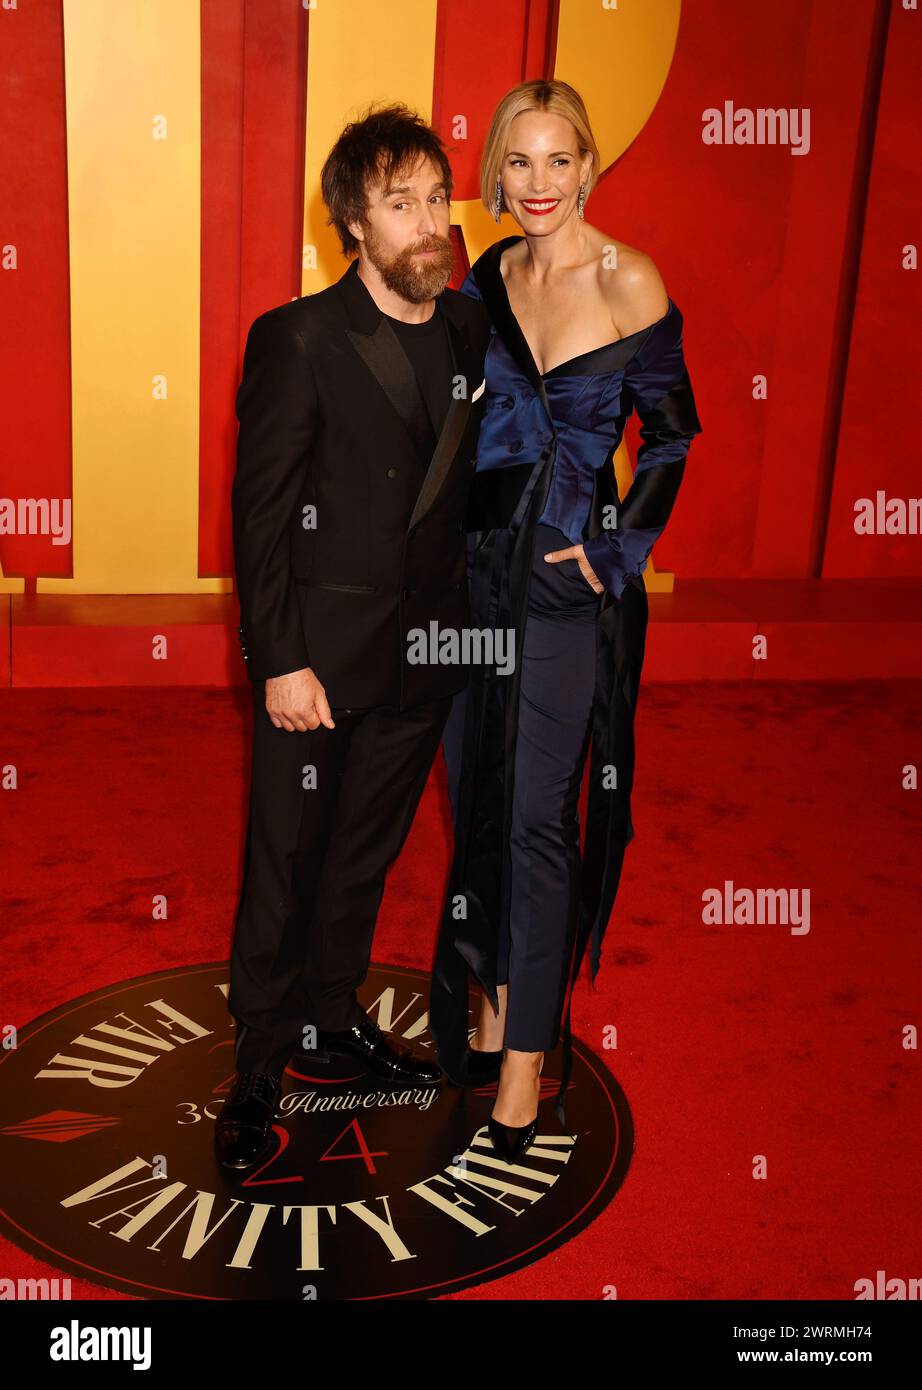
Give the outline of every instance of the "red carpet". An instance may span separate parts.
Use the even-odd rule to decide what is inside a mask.
[[[904,1029],[918,1025],[922,957],[917,792],[902,789],[903,766],[918,760],[920,683],[645,684],[639,708],[635,830],[595,992],[582,980],[574,1000],[574,1030],[614,1071],[632,1107],[637,1148],[623,1188],[590,1228],[535,1265],[453,1298],[599,1299],[611,1284],[622,1299],[853,1298],[856,1279],[919,1275],[919,1052],[903,1048]],[[17,769],[18,788],[2,794],[3,1023],[23,1025],[39,1013],[108,983],[185,963],[227,958],[237,893],[248,775],[249,695],[245,689],[4,690],[2,767]],[[448,851],[447,808],[439,760],[405,852],[392,872],[376,939],[375,959],[428,968]],[[799,936],[783,925],[703,925],[701,893],[730,879],[738,887],[810,889],[810,931]],[[5,1276],[52,1276],[56,1271],[0,1240]],[[122,1297],[74,1279],[73,1297]],[[166,894],[170,920],[153,921],[151,899]],[[603,1051],[603,1028],[618,1025],[618,1050]],[[753,1167],[764,1154],[768,1178],[756,1181]]]

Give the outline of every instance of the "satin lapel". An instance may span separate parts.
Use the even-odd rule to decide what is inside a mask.
[[[432,444],[432,427],[413,368],[389,322],[375,302],[358,274],[359,262],[354,260],[335,286],[346,315],[345,334],[380,385],[405,428],[422,467],[428,466]]]
[[[425,466],[430,458],[432,428],[415,373],[386,317],[382,314],[377,329],[371,334],[347,329],[348,338],[378,381],[406,428],[421,463]]]
[[[456,325],[449,313],[445,311],[444,320],[447,327],[454,377],[461,377],[465,385],[464,396],[459,399],[453,395],[447,412],[409,523],[409,530],[417,525],[431,508],[451,468],[468,421],[471,404],[471,394],[480,384],[473,379],[474,361],[466,333]]]
[[[526,374],[542,402],[552,429],[554,425],[544,383],[523,332],[511,308],[500,266],[500,258],[507,247],[523,239],[521,236],[509,236],[490,246],[474,267],[475,279],[496,329]]]

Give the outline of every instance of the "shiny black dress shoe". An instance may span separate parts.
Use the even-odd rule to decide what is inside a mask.
[[[393,1046],[372,1021],[366,1017],[345,1030],[329,1031],[317,1029],[317,1053],[319,1057],[346,1056],[358,1060],[370,1074],[397,1082],[405,1081],[437,1085],[441,1080],[441,1070],[435,1065],[417,1057],[409,1050]]]
[[[489,1137],[497,1154],[508,1163],[514,1162],[533,1142],[537,1133],[537,1117],[527,1125],[522,1127],[507,1126],[497,1121],[491,1116],[488,1121]]]
[[[280,1077],[277,1073],[244,1072],[237,1075],[229,1096],[215,1123],[214,1142],[215,1156],[223,1168],[233,1171],[244,1171],[254,1166],[272,1151],[274,1137],[272,1128],[280,1087]]]

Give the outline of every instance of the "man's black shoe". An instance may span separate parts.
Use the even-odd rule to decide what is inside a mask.
[[[222,1167],[235,1171],[242,1171],[254,1166],[271,1152],[274,1137],[272,1128],[280,1087],[280,1077],[277,1073],[245,1072],[237,1075],[229,1096],[215,1123],[214,1144],[215,1154]]]
[[[318,1030],[317,1051],[331,1055],[344,1055],[357,1059],[373,1075],[396,1081],[409,1081],[433,1084],[441,1081],[441,1072],[438,1066],[416,1057],[411,1051],[394,1047],[372,1021],[366,1017],[346,1029],[337,1031]]]

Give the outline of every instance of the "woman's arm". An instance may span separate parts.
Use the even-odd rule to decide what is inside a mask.
[[[584,556],[604,588],[619,598],[629,577],[643,573],[650,551],[665,527],[683,477],[686,458],[693,437],[702,430],[683,353],[681,313],[674,304],[663,320],[656,325],[626,368],[621,390],[625,416],[635,409],[641,422],[640,434],[643,441],[638,451],[634,480],[618,511],[615,525],[583,543]]]

